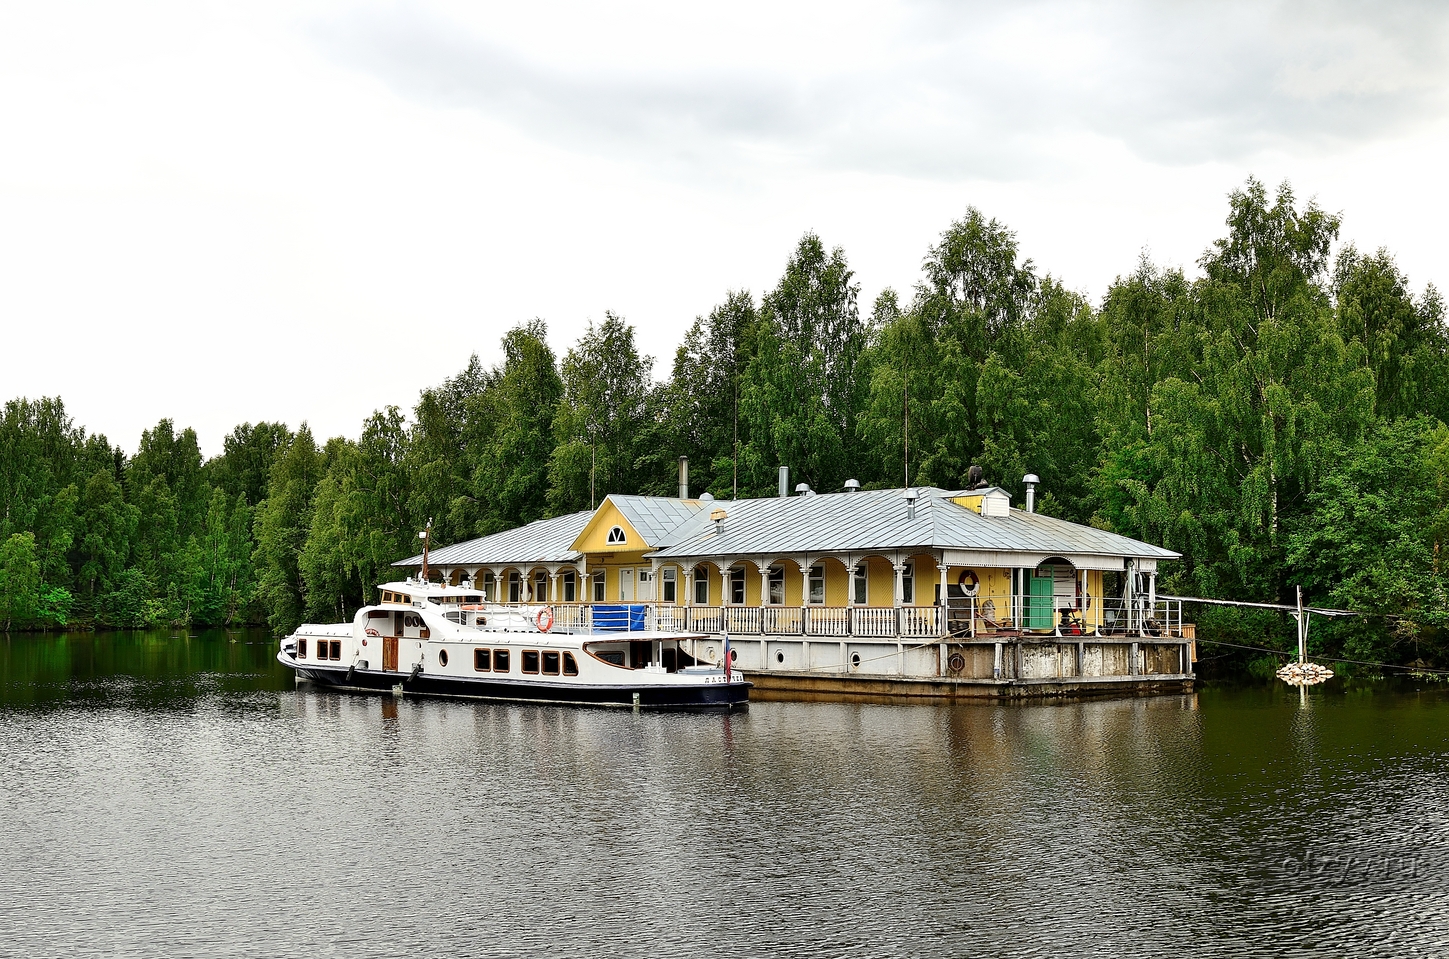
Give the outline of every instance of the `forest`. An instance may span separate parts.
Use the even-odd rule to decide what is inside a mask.
[[[225,438],[222,454],[204,459],[194,431],[165,418],[143,434],[133,456],[71,421],[60,397],[9,400],[0,419],[0,629],[266,625],[275,631],[350,617],[432,519],[434,544],[453,542],[586,508],[611,491],[676,495],[678,456],[689,456],[693,490],[725,498],[773,495],[779,464],[818,491],[836,490],[851,476],[867,487],[960,486],[972,463],[1021,502],[1023,474],[1041,475],[1039,510],[1181,551],[1162,579],[1163,592],[1244,600],[1288,600],[1299,585],[1312,603],[1372,614],[1313,628],[1313,648],[1340,656],[1402,664],[1449,666],[1449,574],[1439,556],[1449,525],[1449,336],[1442,298],[1431,284],[1416,295],[1389,250],[1363,251],[1339,242],[1340,216],[1252,179],[1229,195],[1224,236],[1208,243],[1193,275],[1140,258],[1093,304],[1021,255],[1012,229],[971,207],[927,247],[913,291],[885,291],[865,307],[845,252],[806,232],[769,291],[732,291],[688,325],[665,376],[636,346],[633,327],[608,311],[559,357],[541,319],[519,324],[502,335],[502,364],[486,369],[475,356],[404,411],[392,406],[371,414],[355,438],[316,438],[306,424],[242,423]],[[1202,639],[1288,649],[1294,632],[1281,614],[1193,607]]]

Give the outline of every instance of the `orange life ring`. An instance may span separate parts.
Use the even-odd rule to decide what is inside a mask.
[[[369,627],[365,629],[365,635],[372,637],[379,637],[380,633],[375,628]]]
[[[967,569],[962,572],[958,578],[958,586],[966,596],[973,597],[977,595],[979,590],[979,580],[973,569]]]
[[[551,607],[545,607],[536,615],[536,624],[541,632],[548,632],[554,623],[554,615]]]

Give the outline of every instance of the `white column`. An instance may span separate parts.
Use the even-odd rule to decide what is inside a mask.
[[[949,580],[949,565],[945,563],[943,557],[942,562],[938,563],[939,579],[939,615],[938,631],[943,637],[949,635],[949,598],[948,594]],[[974,636],[974,615],[969,622],[970,631]],[[945,648],[943,644],[943,655]]]

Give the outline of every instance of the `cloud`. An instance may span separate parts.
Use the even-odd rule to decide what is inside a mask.
[[[475,110],[566,149],[716,175],[761,165],[945,179],[1026,179],[1074,168],[1085,153],[1122,149],[1150,162],[1178,165],[1216,160],[1243,164],[1266,151],[1322,153],[1398,135],[1445,113],[1449,13],[1434,4],[1085,4],[1046,0],[1020,5],[915,2],[882,10],[832,4],[789,18],[767,5],[726,19],[714,12],[682,20],[651,7],[604,18],[596,8],[545,7],[535,20],[509,20],[413,5],[369,9],[313,23],[310,35],[330,59],[382,80],[400,95],[430,104]]]

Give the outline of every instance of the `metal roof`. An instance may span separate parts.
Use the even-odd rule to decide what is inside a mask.
[[[448,546],[429,550],[430,565],[448,566],[487,565],[560,562],[575,562],[580,556],[569,548],[594,514],[592,509],[549,519],[539,520],[514,529]],[[419,566],[423,560],[420,554],[392,564],[396,566]]]
[[[1056,554],[1085,554],[1164,559],[1177,559],[1180,554],[1127,537],[1035,513],[1012,509],[1008,517],[988,518],[951,501],[949,497],[974,494],[918,487],[913,516],[900,489],[719,502],[713,504],[728,513],[718,534],[706,513],[700,512],[659,543],[656,558],[706,557],[713,555],[756,555],[856,553],[914,548],[1004,551]]]
[[[986,490],[965,491],[920,487],[912,516],[901,489],[850,492],[705,503],[665,497],[610,495],[611,500],[645,541],[655,546],[652,558],[707,558],[713,556],[785,555],[882,552],[909,549],[943,549],[1167,559],[1178,559],[1181,554],[1111,532],[1013,508],[1008,516],[988,518],[951,501],[951,496],[978,495]],[[431,565],[454,566],[576,562],[581,556],[570,548],[596,512],[583,511],[430,551]],[[717,507],[728,514],[717,534],[709,515]],[[422,556],[414,556],[393,565],[418,566]]]
[[[644,541],[652,546],[657,546],[684,523],[700,511],[703,504],[700,500],[683,500],[676,498],[652,496],[611,494],[606,497],[606,501],[612,502]]]

